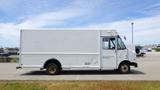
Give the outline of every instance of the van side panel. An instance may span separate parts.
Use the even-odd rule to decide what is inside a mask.
[[[74,30],[76,31],[70,30],[72,31],[62,30],[29,30],[25,30],[21,32],[23,33],[22,40],[22,52],[58,52],[56,53],[63,52],[71,52],[86,53],[95,52],[99,52],[99,45],[98,47],[99,39],[99,32],[97,31],[78,31]]]
[[[35,67],[42,68],[45,62],[50,59],[53,58],[57,59],[62,65],[62,69],[67,70],[72,70],[94,69],[99,69],[100,67],[100,48],[99,44],[100,40],[100,35],[99,31],[95,30],[94,31],[86,30],[70,30],[72,31],[66,30],[22,30],[21,43],[21,64],[23,64],[22,67]]]
[[[62,69],[65,70],[73,70],[71,69],[76,70],[90,69],[92,68],[96,70],[97,69],[99,69],[98,62],[99,64],[99,57],[98,59],[99,55],[97,54],[93,54],[75,55],[69,54],[63,55],[47,54],[48,55],[44,54],[46,55],[41,54],[37,54],[33,55],[25,54],[26,55],[22,55],[22,59],[23,67],[34,67],[43,68],[44,63],[48,60],[52,58],[58,59],[60,62],[62,66]]]

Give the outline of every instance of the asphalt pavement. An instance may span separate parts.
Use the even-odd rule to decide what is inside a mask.
[[[19,65],[16,63],[0,63],[0,80],[160,80],[160,53],[156,52],[149,52],[143,57],[138,57],[137,60],[138,64],[138,68],[135,68],[133,67],[130,74],[119,74],[118,72],[114,71],[64,71],[59,75],[48,75],[44,72],[46,71],[40,71],[40,70],[36,68],[32,68],[16,69],[16,65],[17,66]]]

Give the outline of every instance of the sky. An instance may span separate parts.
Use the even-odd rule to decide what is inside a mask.
[[[134,27],[133,25],[134,33],[134,44],[138,45],[155,44],[160,44],[160,0],[0,0],[0,47],[19,47],[20,43],[20,29],[25,28],[103,28],[117,30],[120,34],[121,36],[125,36],[127,38],[126,43],[131,43],[131,23],[134,22]]]

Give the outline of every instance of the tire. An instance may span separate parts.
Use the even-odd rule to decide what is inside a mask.
[[[140,53],[140,49],[136,48],[136,54],[139,54]]]
[[[121,74],[126,74],[130,72],[130,65],[127,63],[122,63],[121,65],[120,63],[119,69],[118,69]]]
[[[54,75],[59,74],[60,70],[60,69],[57,64],[53,63],[48,63],[50,64],[47,64],[46,70],[47,74],[52,75]]]

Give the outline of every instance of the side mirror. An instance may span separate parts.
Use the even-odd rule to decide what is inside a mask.
[[[127,39],[124,35],[124,40],[126,40]]]
[[[122,35],[119,36],[123,37],[124,40],[127,40],[126,36]]]

